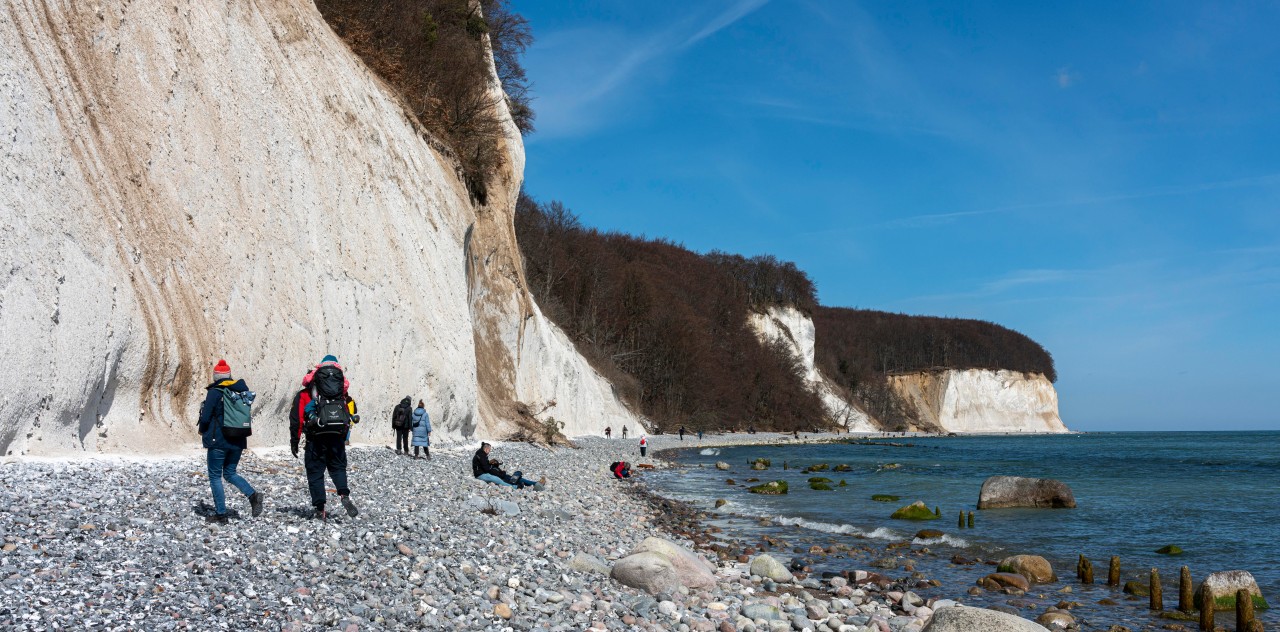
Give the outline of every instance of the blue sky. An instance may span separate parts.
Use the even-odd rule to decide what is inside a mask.
[[[561,199],[591,226],[680,241],[692,249],[776,255],[811,273],[826,304],[985,319],[1020,330],[1044,344],[1057,360],[1061,412],[1076,429],[1280,429],[1280,154],[1280,4],[1176,2],[1072,3],[877,3],[741,0],[690,2],[515,2],[513,7],[530,19],[537,42],[525,58],[535,91],[538,132],[527,139],[526,189],[541,200]]]

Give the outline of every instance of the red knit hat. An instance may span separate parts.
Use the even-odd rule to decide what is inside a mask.
[[[231,369],[229,365],[225,359],[219,359],[213,370],[215,375],[223,375],[221,374],[230,375],[231,373]]]

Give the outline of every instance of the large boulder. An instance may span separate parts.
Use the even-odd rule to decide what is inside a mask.
[[[612,568],[610,575],[613,579],[625,585],[642,590],[652,595],[675,593],[679,589],[680,581],[676,568],[667,558],[657,553],[645,552],[631,555],[617,561]]]
[[[923,628],[922,632],[1048,632],[1045,627],[1021,617],[992,610],[960,606],[954,606],[936,610],[928,624]]]
[[[1041,556],[1029,555],[1016,555],[1007,557],[1000,561],[997,571],[1004,573],[1013,573],[1021,575],[1033,583],[1043,584],[1057,581],[1057,577],[1048,561]]]
[[[731,466],[727,463],[723,461],[717,461],[715,464],[716,469],[723,471],[729,470]]]
[[[1043,508],[1076,508],[1076,502],[1072,491],[1066,484],[1056,480],[1005,476],[993,476],[986,479],[981,488],[977,509],[986,509],[1018,507]]]
[[[750,565],[750,574],[758,576],[768,578],[776,582],[784,582],[791,581],[793,577],[792,573],[781,563],[767,554],[762,554],[753,559]]]
[[[765,495],[780,495],[788,493],[788,482],[779,480],[753,486],[748,488],[748,492]]]
[[[1197,589],[1194,598],[1194,603],[1197,608],[1201,606],[1203,593],[1206,587],[1212,591],[1215,610],[1234,610],[1236,603],[1236,592],[1241,589],[1248,590],[1253,599],[1255,609],[1265,609],[1269,607],[1251,573],[1241,570],[1210,573]]]
[[[631,553],[653,553],[663,556],[675,567],[680,583],[685,586],[692,589],[701,588],[711,588],[716,585],[715,566],[699,555],[671,541],[654,537],[644,539]]]

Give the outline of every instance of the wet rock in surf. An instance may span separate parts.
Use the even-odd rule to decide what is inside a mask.
[[[1015,573],[1027,578],[1030,582],[1043,584],[1058,581],[1050,563],[1044,557],[1032,555],[1016,555],[1007,557],[999,562],[998,571],[1004,573]]]
[[[918,520],[931,520],[938,519],[938,516],[921,501],[916,501],[915,503],[900,508],[891,515],[891,519]]]
[[[977,509],[1011,508],[1016,507],[1039,508],[1076,508],[1076,501],[1071,490],[1066,484],[1058,480],[1005,476],[993,476],[986,479],[981,488]]]

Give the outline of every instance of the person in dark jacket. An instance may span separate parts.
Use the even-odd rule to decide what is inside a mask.
[[[413,457],[417,459],[419,448],[422,448],[426,459],[432,459],[429,451],[430,441],[430,435],[432,431],[429,415],[426,410],[423,400],[419,400],[417,407],[412,414],[412,425],[413,437],[412,441],[413,449]]]
[[[250,391],[244,381],[231,379],[231,370],[226,360],[220,359],[215,366],[213,382],[206,388],[207,394],[200,411],[198,429],[202,437],[202,444],[207,452],[207,468],[216,514],[206,517],[209,522],[226,523],[228,519],[223,479],[232,484],[248,498],[253,516],[259,517],[263,510],[263,497],[242,477],[237,473],[237,467],[248,440],[242,437],[227,437],[223,431],[224,411],[223,398],[227,391],[243,393]]]
[[[392,427],[396,437],[396,445],[395,449],[397,454],[404,453],[407,457],[409,450],[409,435],[411,428],[411,405],[411,399],[406,396],[394,409],[392,415]]]
[[[492,460],[488,456],[492,449],[491,445],[486,442],[482,444],[473,457],[472,464],[473,476],[480,480],[493,484],[519,488],[529,487],[541,491],[545,486],[546,478],[542,477],[540,481],[536,482],[523,478],[523,472],[517,471],[513,474],[508,474],[500,468],[500,462]]]
[[[296,394],[290,410],[291,450],[296,459],[301,438],[306,436],[304,463],[315,518],[327,521],[325,479],[327,472],[349,517],[357,516],[359,511],[350,498],[347,473],[346,437],[351,426],[359,422],[359,416],[355,402],[346,391],[348,383],[335,356],[327,355],[304,380],[304,388]],[[324,418],[334,414],[339,418],[337,422],[324,423]],[[325,402],[336,402],[340,406],[331,410]]]

